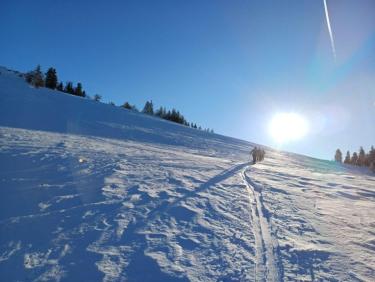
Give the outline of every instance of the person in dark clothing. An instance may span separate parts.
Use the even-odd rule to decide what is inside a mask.
[[[255,146],[252,151],[249,153],[252,155],[253,163],[254,164],[257,162],[258,150],[257,146],[256,148]]]
[[[265,150],[263,149],[259,149],[261,148],[254,147],[253,150],[250,151],[250,155],[251,155],[253,160],[253,164],[255,164],[257,162],[263,161],[264,159],[265,154]]]

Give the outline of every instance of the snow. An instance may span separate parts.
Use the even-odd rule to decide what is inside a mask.
[[[265,162],[250,165],[248,153],[254,144],[228,137],[199,131],[145,115],[46,89],[34,89],[11,71],[0,69],[0,281],[296,281],[372,281],[375,276],[375,177],[368,172],[294,154],[267,149]]]

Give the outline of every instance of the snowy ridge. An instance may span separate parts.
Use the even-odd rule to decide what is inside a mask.
[[[369,172],[303,156],[268,149],[264,162],[250,166],[248,153],[254,144],[232,138],[199,131],[155,118],[46,89],[33,89],[16,74],[1,67],[0,75],[0,281],[358,281],[372,281],[375,276],[375,178]]]

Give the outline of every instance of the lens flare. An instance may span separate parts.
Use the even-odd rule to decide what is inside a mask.
[[[277,113],[272,119],[269,125],[269,132],[274,141],[280,144],[298,140],[304,137],[308,132],[308,124],[306,119],[302,116],[296,113]]]

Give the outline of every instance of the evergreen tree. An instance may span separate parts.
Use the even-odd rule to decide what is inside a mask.
[[[146,114],[153,115],[154,113],[153,106],[153,102],[151,101],[147,101],[145,104],[144,108],[143,108],[142,112]]]
[[[360,166],[364,166],[366,161],[366,154],[362,146],[361,145],[359,152],[358,161],[358,165]]]
[[[121,106],[126,109],[132,110],[132,106],[127,102],[126,102]]]
[[[46,73],[45,86],[48,88],[52,89],[56,89],[57,87],[58,79],[56,71],[54,68],[50,67],[47,71]]]
[[[41,70],[41,69],[40,65],[38,65],[35,70],[27,73],[25,77],[26,81],[30,84],[37,88],[42,87],[43,87],[45,83],[44,80],[44,76]]]
[[[39,64],[34,72],[34,85],[36,88],[41,87],[45,86],[44,85],[44,76],[41,70],[41,68]]]
[[[371,146],[371,148],[369,152],[369,163],[371,164],[373,161],[375,164],[375,150],[374,146]]]
[[[102,98],[102,96],[98,94],[95,94],[94,97],[94,101],[100,102],[100,101]]]
[[[164,107],[160,107],[155,113],[155,115],[161,118],[165,118],[167,113],[165,108]]]
[[[335,161],[341,163],[342,163],[342,153],[340,149],[337,149],[335,155]]]
[[[130,103],[126,102],[120,107],[122,107],[126,109],[132,110],[133,111],[137,111],[138,113],[138,110],[135,105],[131,105]]]
[[[354,165],[358,165],[358,154],[355,152],[354,152],[351,158],[351,164]]]
[[[74,95],[82,97],[86,97],[85,96],[84,92],[82,88],[82,84],[81,83],[77,83],[77,86],[74,90]]]
[[[58,83],[60,84],[57,84],[56,90],[60,91],[64,91],[64,87],[62,82]]]
[[[73,88],[73,83],[71,82],[66,82],[65,89],[64,87],[64,92],[74,95],[75,93],[74,86]]]
[[[346,156],[344,160],[345,165],[346,164],[350,164],[351,162],[350,153],[351,152],[347,151]]]
[[[372,172],[375,172],[375,162],[373,162],[375,161],[371,162],[369,167]]]

